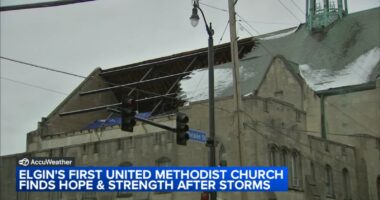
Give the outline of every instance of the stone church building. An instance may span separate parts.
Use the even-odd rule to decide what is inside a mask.
[[[296,27],[238,41],[239,48],[241,89],[243,95],[243,130],[238,136],[232,127],[236,113],[233,106],[232,68],[229,43],[215,46],[215,106],[216,122],[217,162],[222,166],[287,166],[289,170],[289,191],[278,193],[218,193],[218,200],[250,200],[380,200],[380,8],[348,14],[346,0],[324,1],[325,5],[316,4],[314,0],[307,0],[307,22]],[[150,125],[138,122],[133,133],[120,131],[120,116],[110,112],[107,108],[117,108],[122,98],[128,96],[137,99],[139,115],[169,126],[175,127],[175,113],[179,111],[186,113],[190,117],[189,128],[208,134],[207,49],[200,49],[109,69],[97,68],[62,102],[48,116],[41,119],[36,130],[27,134],[27,151],[21,154],[2,156],[0,160],[0,200],[38,200],[42,199],[61,200],[189,200],[200,199],[201,193],[133,193],[123,192],[115,193],[43,192],[15,193],[15,167],[18,159],[27,156],[57,156],[74,157],[76,166],[208,166],[208,150],[203,139],[191,138],[185,147],[176,144],[175,134]]]

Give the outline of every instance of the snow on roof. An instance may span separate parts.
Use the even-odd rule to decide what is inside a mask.
[[[327,68],[323,69],[313,69],[307,64],[299,65],[301,75],[310,87],[315,91],[317,91],[346,86],[362,84],[368,82],[370,78],[372,72],[380,61],[380,47],[376,47],[363,54],[347,65],[342,69],[337,71],[333,71]]]
[[[208,99],[208,77],[208,69],[201,69],[193,71],[187,78],[180,80],[181,93],[180,97],[185,100],[191,102],[199,101],[203,100]],[[216,66],[214,70],[214,86],[215,96],[218,97],[223,96],[224,91],[228,88],[232,87],[233,83],[233,77],[232,70],[231,66],[227,66],[225,64],[221,66]],[[240,77],[241,81],[245,81],[255,76],[255,72],[247,70],[244,66],[240,66]],[[221,68],[226,67],[228,68]]]
[[[281,31],[269,34],[266,34],[260,37],[261,36],[257,37],[257,38],[261,40],[271,40],[285,37],[292,34],[297,31],[298,27],[294,27],[292,28],[284,30],[286,31]]]

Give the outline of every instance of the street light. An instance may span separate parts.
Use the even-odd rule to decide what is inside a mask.
[[[214,97],[214,58],[213,39],[214,29],[213,31],[211,22],[208,26],[203,10],[199,6],[198,0],[194,0],[192,14],[190,18],[192,26],[197,26],[200,18],[198,15],[198,10],[201,12],[209,38],[208,39],[208,56],[209,78],[209,137],[206,144],[209,148],[209,166],[216,166],[216,161],[215,128],[215,120]],[[217,192],[210,192],[210,200],[217,200]]]

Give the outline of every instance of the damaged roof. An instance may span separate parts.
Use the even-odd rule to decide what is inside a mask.
[[[257,90],[264,77],[267,70],[274,57],[281,56],[288,65],[290,70],[302,76],[308,85],[315,91],[319,91],[334,88],[361,84],[374,81],[380,73],[380,39],[379,35],[380,31],[380,8],[373,9],[351,14],[336,22],[322,32],[312,33],[308,30],[305,24],[296,27],[267,34],[256,37],[257,41],[257,45],[253,46],[254,50],[244,56],[240,61],[241,68],[240,74],[242,95],[246,95]],[[208,99],[208,91],[207,84],[208,78],[206,69],[195,71],[189,75],[190,79],[185,79],[181,81],[181,86],[182,92],[179,96],[188,101],[196,101]],[[226,63],[224,64],[215,66],[215,93],[216,97],[233,96],[232,77],[232,63]]]
[[[303,23],[298,27],[283,30],[253,38],[247,38],[238,41],[239,47],[241,90],[244,96],[257,90],[265,75],[273,59],[277,56],[282,57],[291,71],[302,76],[310,87],[316,91],[320,91],[332,88],[361,84],[374,81],[380,73],[380,22],[380,7],[347,15],[342,19],[337,21],[321,32],[310,32]],[[120,102],[125,96],[139,100],[139,112],[149,112],[153,115],[169,113],[174,111],[186,101],[197,101],[208,99],[208,85],[207,48],[196,50],[182,53],[105,70],[100,70],[99,77],[108,86],[104,88],[98,88],[88,91],[80,90],[80,96],[107,91],[111,92],[116,97],[116,101],[113,105],[120,106]],[[231,56],[229,43],[215,46],[215,98],[233,95]],[[107,105],[99,105],[96,110],[107,108]],[[70,112],[70,110],[64,108],[59,111]]]

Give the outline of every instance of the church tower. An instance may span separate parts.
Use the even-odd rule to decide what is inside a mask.
[[[348,14],[347,4],[347,0],[306,0],[306,20],[307,26],[310,31],[316,32],[321,31],[326,27],[333,23],[335,21],[342,18],[346,15]]]

